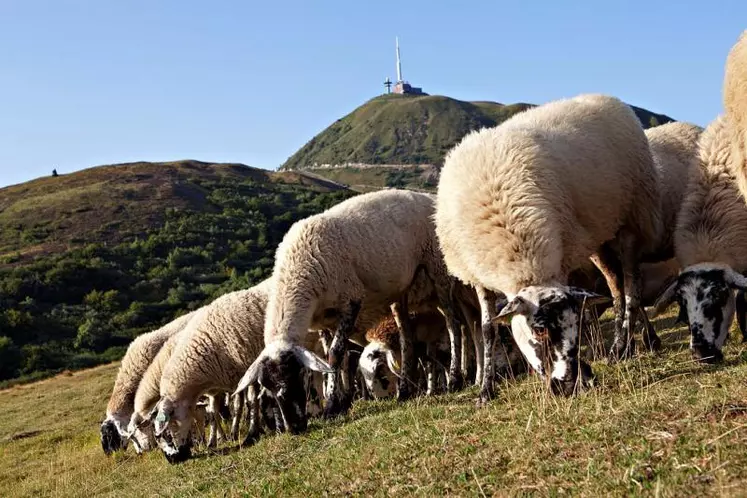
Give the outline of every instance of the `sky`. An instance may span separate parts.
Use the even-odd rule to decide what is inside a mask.
[[[404,79],[428,92],[464,100],[541,103],[586,92],[608,93],[640,107],[704,126],[720,113],[724,61],[729,49],[747,26],[747,0],[694,1],[556,1],[323,1],[284,0],[256,1],[129,0],[125,2],[92,0],[0,0],[0,187],[51,174],[54,167],[62,174],[97,165],[136,161],[168,161],[188,158],[216,162],[237,162],[273,170],[327,125],[384,91],[384,78],[396,79],[394,37],[400,38]]]

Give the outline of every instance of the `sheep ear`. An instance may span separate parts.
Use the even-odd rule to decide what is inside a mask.
[[[151,410],[145,418],[138,422],[137,427],[140,428],[144,426],[148,423],[154,423],[156,417],[158,413],[158,404],[156,404]]]
[[[747,279],[746,277],[730,268],[725,272],[725,277],[727,282],[730,286],[732,288],[744,291],[747,290]]]
[[[611,301],[610,297],[605,296],[577,287],[569,287],[568,290],[571,296],[581,303],[585,303],[587,305],[592,306],[606,303]]]
[[[675,297],[678,284],[678,280],[676,278],[662,293],[659,297],[654,304],[654,313],[659,314],[666,310],[672,303]]]
[[[168,427],[168,423],[173,413],[173,406],[164,407],[163,398],[156,404],[157,414],[155,417],[154,424],[154,433],[156,437],[160,437],[165,431]]]
[[[516,296],[506,304],[492,321],[495,323],[509,324],[511,319],[514,315],[523,313],[528,310],[528,304],[526,300],[519,296]]]
[[[297,357],[305,367],[313,371],[324,373],[334,373],[335,371],[329,364],[307,349],[296,345],[293,350]]]
[[[397,377],[401,377],[400,372],[400,366],[395,356],[393,351],[388,349],[385,354],[387,365],[391,372]]]
[[[257,382],[258,380],[260,369],[265,357],[263,352],[257,357],[247,370],[239,382],[233,394],[235,395],[244,391],[251,385]]]

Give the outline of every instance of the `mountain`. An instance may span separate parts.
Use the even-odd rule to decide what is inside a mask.
[[[270,172],[238,164],[213,164],[193,161],[165,163],[140,163],[97,167],[66,175],[52,176],[0,189],[0,381],[20,376],[30,379],[64,369],[80,368],[119,358],[133,337],[164,324],[180,314],[196,308],[229,291],[248,287],[270,275],[276,247],[292,223],[329,207],[355,194],[341,185],[303,172]]]
[[[4,261],[60,252],[68,247],[90,243],[114,244],[140,236],[163,225],[167,210],[215,211],[215,207],[209,197],[216,187],[223,183],[248,181],[274,188],[283,184],[320,192],[344,189],[343,187],[323,178],[302,172],[273,172],[250,167],[240,164],[214,164],[191,160],[164,163],[143,162],[95,167],[67,175],[45,177],[21,184],[0,189],[0,266]]]
[[[466,102],[442,96],[423,96],[390,94],[374,98],[332,124],[314,137],[293,155],[281,166],[281,170],[293,170],[314,169],[316,173],[326,176],[331,174],[323,171],[323,167],[336,166],[360,167],[364,165],[428,165],[441,166],[445,153],[470,131],[484,127],[495,126],[515,114],[532,107],[532,104],[519,103],[508,105],[488,101]],[[673,121],[670,117],[632,106],[645,128]]]

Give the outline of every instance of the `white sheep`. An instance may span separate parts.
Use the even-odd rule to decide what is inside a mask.
[[[265,328],[265,348],[239,384],[239,389],[257,381],[276,395],[288,429],[294,432],[304,431],[307,423],[302,406],[301,373],[304,367],[324,371],[331,366],[300,346],[309,329],[336,329],[329,356],[334,368],[344,356],[347,338],[365,345],[362,333],[388,313],[389,305],[395,303],[395,312],[402,316],[408,314],[409,290],[418,271],[422,271],[433,283],[439,306],[446,316],[452,351],[449,373],[449,389],[460,388],[461,336],[454,318],[451,294],[453,279],[448,276],[435,236],[433,223],[434,199],[431,195],[399,190],[387,190],[357,196],[341,203],[320,214],[301,220],[292,226],[278,247],[273,275],[277,286],[268,306]],[[412,334],[404,319],[401,342],[403,379],[413,378],[415,365],[412,359]],[[345,409],[335,389],[330,388],[324,415],[333,416]],[[413,395],[410,385],[402,379],[399,391],[400,400]]]
[[[263,349],[262,333],[268,296],[274,283],[270,278],[249,289],[229,293],[198,310],[178,340],[160,378],[160,399],[157,404],[157,414],[155,420],[155,434],[166,457],[172,464],[190,457],[189,435],[198,397],[203,394],[217,395],[233,391],[242,374]],[[255,387],[250,385],[246,400],[249,408],[249,432],[245,444],[252,441],[259,435]],[[241,413],[234,413],[235,420]]]
[[[723,96],[726,119],[730,122],[729,130],[734,136],[729,138],[736,166],[734,170],[740,191],[747,199],[747,29],[741,34],[727,56],[724,78]]]
[[[134,399],[137,388],[144,373],[162,346],[169,338],[183,329],[195,313],[191,312],[178,318],[156,330],[139,336],[132,341],[128,348],[119,368],[112,393],[107,406],[106,417],[101,426],[101,441],[104,452],[109,454],[126,445],[129,434],[127,426],[134,409]],[[144,445],[148,445],[147,436],[142,435],[138,442]]]
[[[580,374],[582,386],[592,379],[591,367],[578,359],[578,326],[580,306],[606,298],[583,290],[566,286],[569,271],[586,266],[592,254],[606,261],[608,254],[620,258],[624,275],[624,321],[618,322],[612,353],[617,358],[634,352],[633,331],[640,298],[639,260],[643,254],[652,252],[662,230],[657,179],[646,135],[631,108],[616,98],[600,95],[584,95],[543,105],[516,115],[495,128],[470,133],[447,155],[438,187],[436,218],[437,233],[449,270],[460,279],[491,291],[501,291],[510,299],[497,318],[511,322],[513,336],[531,366],[543,377],[550,377],[553,391],[572,394]],[[492,380],[486,363],[480,399],[483,403],[493,396]],[[486,351],[492,347],[492,333],[483,328]]]
[[[184,333],[185,329],[170,337],[161,348],[144,374],[137,389],[134,400],[134,411],[131,417],[128,427],[130,438],[135,444],[137,453],[153,449],[155,441],[152,426],[152,420],[156,414],[155,407],[160,398],[160,383],[163,370],[170,358],[177,342]],[[215,445],[218,432],[222,432],[220,426],[219,399],[214,396],[209,396],[205,406],[204,418],[210,429],[210,436],[208,440],[208,446]],[[232,434],[233,440],[237,437],[239,418],[235,415],[232,427]],[[242,399],[237,397],[236,402],[241,403]]]
[[[678,219],[675,235],[675,254],[682,269],[677,279],[663,293],[656,304],[656,311],[661,312],[676,300],[680,306],[680,315],[689,321],[691,336],[690,346],[694,358],[707,363],[719,362],[723,357],[722,349],[734,316],[735,306],[734,292],[747,290],[747,279],[739,273],[747,270],[747,206],[739,191],[736,177],[739,166],[735,160],[733,145],[734,132],[730,121],[722,116],[711,123],[701,136],[697,164],[692,170],[687,190]]]
[[[366,332],[367,346],[362,350],[359,367],[368,390],[376,399],[387,397],[396,394],[397,378],[401,361],[401,351],[399,337],[399,328],[394,317],[390,314],[378,324]],[[438,311],[423,313],[410,313],[409,317],[414,334],[415,364],[423,364],[427,378],[427,395],[435,394],[436,386],[436,378],[440,370],[437,366],[442,366],[450,362],[450,348],[444,319]],[[412,380],[417,383],[417,379]]]

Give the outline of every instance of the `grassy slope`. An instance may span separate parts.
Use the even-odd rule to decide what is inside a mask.
[[[219,496],[256,495],[317,496],[326,490],[331,494],[505,495],[534,492],[540,495],[555,495],[564,490],[588,496],[634,494],[667,496],[700,495],[740,495],[747,485],[747,350],[733,338],[726,348],[726,364],[721,367],[703,367],[689,362],[684,329],[666,329],[672,317],[656,323],[663,334],[665,353],[660,356],[648,355],[614,366],[594,364],[601,380],[595,390],[570,400],[548,397],[535,376],[504,384],[498,399],[482,410],[474,408],[475,389],[431,399],[421,399],[399,406],[394,402],[357,402],[348,418],[331,423],[315,421],[307,435],[267,437],[254,447],[236,451],[226,446],[219,454],[203,455],[180,466],[169,466],[158,452],[137,458],[131,451],[108,459],[100,450],[97,431],[117,366],[110,365],[0,392],[0,496]]]
[[[466,102],[442,96],[414,96],[393,94],[380,96],[372,99],[336,121],[314,137],[283,164],[282,169],[300,169],[312,167],[316,164],[340,164],[348,162],[371,164],[428,164],[441,165],[446,152],[471,130],[495,126],[514,114],[532,106],[524,103],[508,105],[491,102]],[[645,127],[651,126],[653,116],[658,124],[669,122],[671,118],[639,108],[632,107]],[[364,182],[345,182],[351,184]]]
[[[89,243],[113,243],[142,234],[161,225],[167,208],[186,208],[199,211],[205,208],[207,192],[193,181],[223,178],[239,181],[250,179],[260,183],[280,182],[304,185],[312,189],[325,190],[338,188],[321,180],[290,172],[272,172],[237,164],[216,164],[186,160],[167,163],[150,163],[144,162],[91,168],[68,175],[41,178],[21,184],[0,189],[0,265],[4,256],[35,256],[66,251],[67,247]]]

